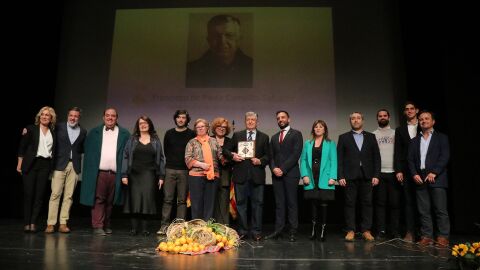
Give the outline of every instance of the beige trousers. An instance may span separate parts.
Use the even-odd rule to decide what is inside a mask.
[[[52,191],[49,202],[49,210],[48,214],[47,225],[56,225],[57,220],[60,201],[63,193],[63,199],[60,214],[60,224],[66,224],[69,219],[69,214],[70,210],[73,200],[73,194],[78,180],[78,176],[75,171],[73,167],[73,163],[69,162],[63,171],[54,170],[53,175],[51,186]]]

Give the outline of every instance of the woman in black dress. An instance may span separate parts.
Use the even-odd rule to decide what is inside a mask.
[[[312,212],[312,233],[310,239],[318,239],[325,242],[325,232],[328,202],[334,200],[335,180],[337,177],[337,155],[335,143],[328,138],[328,128],[326,124],[323,120],[316,120],[313,124],[311,131],[312,138],[305,142],[300,160],[301,164],[301,175],[304,186],[304,196],[306,200],[310,200]],[[318,231],[318,224],[322,224],[320,234]]]
[[[155,198],[156,190],[156,185],[161,188],[165,174],[165,165],[163,152],[161,143],[156,133],[153,123],[149,117],[145,116],[140,116],[136,122],[133,134],[125,146],[123,163],[122,164],[122,183],[127,186],[126,198],[124,206],[124,213],[131,213],[132,228],[130,232],[132,236],[137,234],[138,225],[141,220],[142,233],[146,236],[150,234],[147,229],[147,221],[148,217],[156,214],[156,202]]]

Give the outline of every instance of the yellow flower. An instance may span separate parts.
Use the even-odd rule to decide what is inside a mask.
[[[453,250],[452,253],[453,256],[458,257],[458,253],[457,252]]]
[[[473,247],[477,249],[478,248],[480,247],[480,242],[474,242],[472,245]]]
[[[458,247],[458,253],[461,257],[465,256],[465,255],[468,251],[468,247],[464,244],[459,244]]]

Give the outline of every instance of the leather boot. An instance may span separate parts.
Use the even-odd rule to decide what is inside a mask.
[[[319,238],[320,241],[324,242],[326,239],[326,231],[325,233],[326,224],[322,224],[321,226],[321,230]]]
[[[312,221],[312,229],[311,236],[308,238],[311,240],[315,240],[317,235],[317,223],[316,221]]]

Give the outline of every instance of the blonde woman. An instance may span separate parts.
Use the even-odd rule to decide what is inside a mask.
[[[24,190],[24,232],[37,232],[36,224],[42,207],[47,180],[53,165],[52,161],[55,147],[55,136],[54,129],[56,121],[56,113],[52,107],[45,106],[40,109],[35,118],[35,124],[28,126],[23,132],[19,147],[18,154],[17,172],[21,174],[23,178]]]

